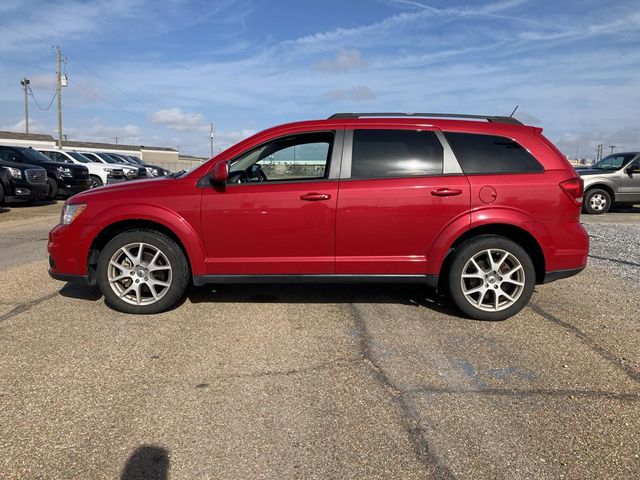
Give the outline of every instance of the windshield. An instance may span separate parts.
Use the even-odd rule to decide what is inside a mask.
[[[592,168],[601,169],[615,170],[619,169],[633,158],[635,157],[635,154],[614,154],[606,157],[601,160],[593,165]]]
[[[133,156],[127,156],[127,158],[139,165],[145,165],[143,161],[137,157]]]
[[[75,159],[82,163],[93,163],[92,160],[77,152],[65,152],[69,155]]]
[[[107,163],[113,163],[124,164],[125,162],[119,158],[113,157],[105,153],[97,153],[97,155],[104,159]]]
[[[48,162],[53,162],[50,158],[43,154],[31,148],[22,147],[16,149],[21,153],[30,161],[39,163]]]

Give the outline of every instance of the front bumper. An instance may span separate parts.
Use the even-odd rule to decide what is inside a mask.
[[[58,186],[58,194],[65,196],[71,196],[89,189],[91,185],[91,178],[84,179],[68,178],[61,178],[57,180]]]
[[[33,184],[21,179],[14,179],[6,185],[5,198],[6,202],[15,202],[36,200],[44,198],[48,195],[49,189],[48,184]]]

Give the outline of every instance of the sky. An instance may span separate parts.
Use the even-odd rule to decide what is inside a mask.
[[[55,44],[61,47],[70,84],[62,90],[64,133],[72,140],[103,141],[174,147],[187,154],[209,155],[209,124],[214,123],[216,152],[264,128],[291,121],[321,118],[343,111],[421,111],[507,115],[519,104],[515,117],[529,124],[543,127],[546,135],[567,155],[593,158],[598,144],[615,145],[617,150],[640,149],[640,1],[596,1],[498,0],[485,2],[454,0],[93,0],[1,0],[0,11],[0,130],[24,131],[22,77],[31,79],[30,131],[56,135],[57,123],[55,104],[43,112],[54,96]]]

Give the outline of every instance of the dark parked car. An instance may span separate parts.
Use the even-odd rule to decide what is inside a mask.
[[[7,203],[19,201],[30,201],[42,199],[47,197],[49,189],[47,182],[47,172],[43,168],[38,166],[7,161],[4,157],[11,157],[4,152],[0,150],[0,205]]]
[[[152,181],[123,183],[86,192],[67,201],[61,223],[49,233],[50,275],[57,279],[97,284],[109,305],[128,313],[158,313],[174,306],[190,283],[377,282],[414,282],[443,289],[463,313],[477,319],[498,320],[510,317],[526,306],[536,285],[575,275],[585,267],[588,254],[588,235],[579,221],[583,190],[582,180],[560,152],[541,133],[543,129],[524,125],[510,117],[489,117],[434,114],[337,114],[325,120],[299,122],[275,127],[252,136],[183,175]]]
[[[156,165],[148,164],[138,157],[131,155],[127,155],[117,154],[117,156],[123,159],[133,165],[145,167],[149,176],[156,177],[162,177],[170,175],[170,171]],[[109,155],[114,156],[114,153]]]
[[[48,192],[47,199],[54,199],[57,195],[70,196],[81,192],[90,188],[91,184],[88,169],[84,166],[69,164],[65,164],[53,161],[46,156],[30,147],[0,146],[0,156],[10,162],[22,164],[29,164],[41,167],[45,169],[47,173]]]

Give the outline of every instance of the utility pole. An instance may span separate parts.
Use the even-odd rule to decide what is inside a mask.
[[[56,46],[56,85],[57,107],[58,129],[58,148],[62,149],[63,136],[62,131],[62,103],[61,94],[62,88],[61,55],[61,51],[59,46]]]
[[[210,123],[210,158],[214,157],[213,156],[213,152],[214,136],[214,130],[213,123]]]
[[[596,161],[598,161],[602,159],[603,151],[603,144],[598,144],[597,148],[597,152]]]
[[[28,104],[28,92],[30,81],[28,78],[24,77],[23,78],[20,83],[23,87],[24,93],[24,99],[25,121],[25,133],[29,134],[29,127]]]
[[[614,145],[610,145],[610,154],[613,154],[614,153],[614,149],[617,147]]]
[[[114,137],[115,141],[116,146],[118,143],[118,137]]]

